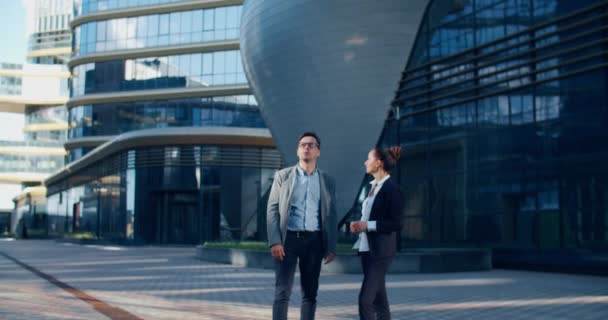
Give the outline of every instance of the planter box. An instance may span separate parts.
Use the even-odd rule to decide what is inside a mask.
[[[491,259],[491,251],[486,249],[419,249],[414,251],[402,252],[396,256],[390,268],[389,273],[429,273],[491,270],[492,266]],[[207,248],[197,245],[196,254],[199,259],[206,261],[229,264],[253,268],[274,269],[274,261],[269,251],[262,251],[235,249]],[[322,272],[331,273],[362,273],[359,255],[353,254],[343,254],[337,256],[331,264],[322,266]]]

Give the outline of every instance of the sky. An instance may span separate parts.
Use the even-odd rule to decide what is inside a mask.
[[[29,0],[0,0],[0,38],[1,42],[0,49],[0,62],[22,63],[26,61],[25,56],[27,52],[26,26],[25,19],[26,14],[24,2]]]
[[[28,0],[0,0],[0,62],[24,63],[26,59],[27,49],[26,25],[25,20],[26,13],[23,1],[30,1]],[[22,114],[17,114],[0,112],[0,140],[23,140],[23,134],[24,118]]]

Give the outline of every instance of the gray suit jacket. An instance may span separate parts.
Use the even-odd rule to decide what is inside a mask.
[[[283,244],[286,236],[292,192],[296,181],[296,166],[292,166],[276,172],[268,201],[267,212],[267,224],[268,240],[269,246],[276,244]],[[337,231],[337,216],[335,204],[335,184],[332,178],[320,170],[318,170],[320,178],[320,206],[321,230],[323,235],[325,256],[329,252],[336,253]]]

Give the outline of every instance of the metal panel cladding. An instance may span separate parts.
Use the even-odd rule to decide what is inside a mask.
[[[412,48],[429,0],[341,1],[297,0],[249,0],[244,3],[241,27],[241,51],[246,74],[274,140],[288,163],[296,163],[296,140],[300,132],[311,130],[318,133],[322,141],[320,166],[334,176],[337,184],[338,211],[341,216],[352,206],[364,174],[364,162],[368,152],[378,141],[399,80]]]

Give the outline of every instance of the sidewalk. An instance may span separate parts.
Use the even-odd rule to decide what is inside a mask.
[[[0,319],[99,319],[118,318],[121,311],[125,319],[271,319],[274,274],[267,270],[241,268],[205,262],[195,259],[195,248],[87,246],[61,244],[53,241],[2,241],[0,243]],[[393,319],[608,319],[608,278],[576,275],[499,270],[488,272],[472,272],[464,273],[389,275],[387,279]],[[321,284],[318,300],[317,319],[358,319],[356,302],[361,279],[361,275],[325,274],[321,276]],[[299,287],[295,285],[290,311],[290,319],[299,319]]]

